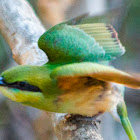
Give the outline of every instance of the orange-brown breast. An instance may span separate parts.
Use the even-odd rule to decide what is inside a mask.
[[[93,116],[101,112],[106,112],[110,110],[112,108],[116,101],[116,96],[113,91],[113,89],[111,83],[109,83],[102,81],[87,76],[83,77],[85,76],[79,77],[64,77],[58,78],[58,86],[62,93],[58,98],[56,103],[58,106],[58,108],[60,108],[65,112],[73,114],[78,114],[90,116]]]

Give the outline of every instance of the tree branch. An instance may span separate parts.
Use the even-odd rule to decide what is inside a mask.
[[[40,17],[42,20],[44,24],[45,27],[49,22],[50,25],[54,25],[60,23],[61,21],[62,23],[65,18],[65,12],[71,5],[74,1],[74,0],[50,0],[52,1],[48,0],[38,0],[37,4],[38,8],[38,10]]]
[[[37,45],[38,38],[45,32],[45,30],[29,5],[25,0],[0,0],[0,30],[2,34],[8,43],[12,51],[13,55],[13,57],[18,64],[22,64],[23,65],[27,64],[34,65],[40,65],[44,64],[47,60],[47,58],[43,51],[40,50]],[[57,135],[60,140],[82,140],[86,139],[91,140],[102,140],[101,136],[97,133],[96,128],[96,124],[94,124],[82,121],[76,121],[73,117],[70,122],[70,117],[68,118],[67,119],[66,114],[50,113],[48,114],[51,116],[53,125]]]
[[[53,123],[54,129],[59,140],[103,140],[103,139],[99,133],[98,135],[97,128],[96,122],[86,121],[85,120],[84,122],[84,117],[81,117],[83,120],[78,120],[77,115],[62,114],[54,113],[48,113],[52,116],[51,117]]]
[[[18,64],[23,64],[21,65],[28,64],[34,65],[37,64],[42,64],[46,62],[47,61],[46,56],[43,51],[40,50],[37,45],[38,38],[45,32],[45,28],[43,27],[38,19],[35,15],[33,11],[29,5],[25,0],[5,0],[7,1],[0,0],[0,30],[2,34],[8,43],[12,51],[13,55],[13,57]]]

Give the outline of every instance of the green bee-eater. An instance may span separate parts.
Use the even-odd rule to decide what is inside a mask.
[[[18,66],[6,71],[1,74],[0,81],[0,91],[6,96],[12,100],[17,102],[21,102],[22,104],[35,107],[46,111],[62,113],[78,114],[90,117],[106,112],[110,112],[116,120],[121,122],[130,140],[135,140],[137,139],[131,125],[127,115],[127,111],[126,106],[124,100],[124,89],[123,85],[130,88],[140,89],[140,81],[129,74],[116,69],[108,65],[108,62],[124,54],[125,50],[118,39],[116,31],[112,27],[112,26],[101,23],[92,23],[80,24],[81,17],[77,19],[74,19],[67,22],[64,22],[53,27],[43,34],[40,38],[38,42],[40,48],[48,55],[49,61],[48,63],[42,66]]]

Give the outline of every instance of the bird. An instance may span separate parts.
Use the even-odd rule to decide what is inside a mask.
[[[19,102],[24,105],[31,106],[43,110],[51,112],[63,113],[76,114],[82,115],[87,117],[91,117],[108,112],[112,115],[114,119],[120,122],[124,128],[130,140],[137,140],[135,133],[128,118],[126,105],[124,99],[124,95],[125,87],[136,89],[140,89],[140,80],[127,73],[117,69],[110,65],[110,62],[125,53],[125,48],[120,42],[116,31],[111,25],[107,25],[103,23],[82,23],[83,19],[85,19],[85,15],[77,17],[65,22],[63,22],[54,26],[44,33],[39,39],[38,44],[39,48],[43,50],[47,55],[49,59],[49,62],[41,66],[37,66],[25,65],[17,66],[3,72],[0,77],[0,90],[5,96],[14,101]]]

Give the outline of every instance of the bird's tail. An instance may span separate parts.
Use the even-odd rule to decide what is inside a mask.
[[[120,104],[117,106],[117,112],[120,118],[122,125],[125,130],[125,131],[127,134],[130,140],[137,140],[137,138],[133,129],[127,115],[127,109],[125,103],[124,102]]]

